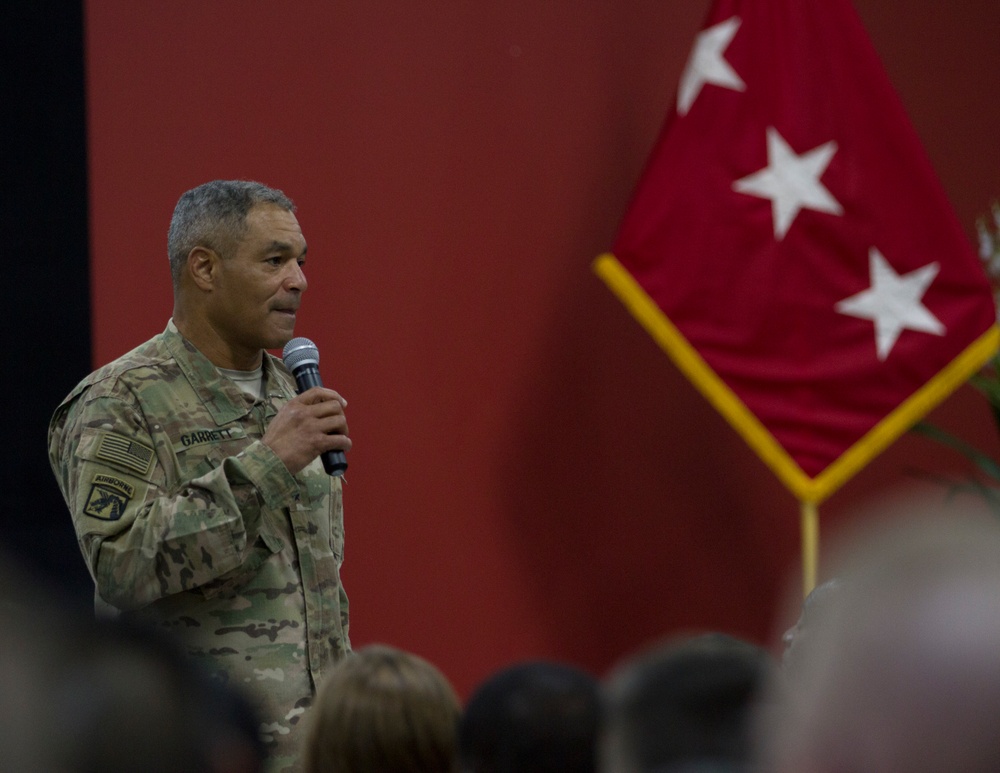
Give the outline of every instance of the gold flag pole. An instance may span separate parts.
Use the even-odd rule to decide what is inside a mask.
[[[818,566],[819,521],[818,508],[815,502],[802,500],[801,505],[801,525],[803,580],[803,597],[807,596],[816,585]]]

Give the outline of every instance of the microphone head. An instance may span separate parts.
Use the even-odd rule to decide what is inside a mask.
[[[319,354],[317,346],[308,338],[297,337],[290,340],[283,349],[282,358],[286,366],[293,372],[298,368],[304,365],[312,365],[318,367],[319,361]]]

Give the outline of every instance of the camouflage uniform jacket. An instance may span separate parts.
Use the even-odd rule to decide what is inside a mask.
[[[264,399],[253,402],[170,324],[165,332],[85,378],[57,408],[49,428],[49,459],[72,516],[81,550],[95,582],[97,611],[108,606],[170,629],[222,679],[244,691],[257,707],[272,756],[291,756],[302,732],[293,732],[325,669],[349,650],[347,598],[340,581],[344,538],[340,479],[327,475],[318,459],[293,477],[278,457],[260,441],[269,420],[295,393],[294,380],[279,359],[264,353]]]

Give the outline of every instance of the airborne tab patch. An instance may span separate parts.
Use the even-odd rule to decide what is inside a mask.
[[[142,476],[146,476],[151,467],[154,453],[152,448],[123,436],[113,433],[104,433],[96,452],[97,458],[135,472]]]
[[[120,519],[134,494],[134,487],[122,480],[113,476],[98,473],[93,480],[91,490],[84,508],[84,513],[103,520],[114,521]]]

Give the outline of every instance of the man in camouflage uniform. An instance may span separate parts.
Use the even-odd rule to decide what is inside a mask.
[[[298,770],[298,723],[326,669],[349,650],[347,598],[339,580],[344,540],[340,478],[327,475],[318,456],[325,451],[350,449],[342,397],[320,386],[296,396],[294,380],[280,360],[265,352],[289,342],[306,281],[302,268],[307,249],[290,200],[279,191],[251,182],[215,181],[186,192],[179,201],[167,236],[176,304],[166,331],[84,379],[55,411],[49,430],[50,461],[73,518],[79,543],[95,583],[97,612],[124,613],[168,628],[222,679],[243,690],[257,707],[269,753],[269,770]]]

